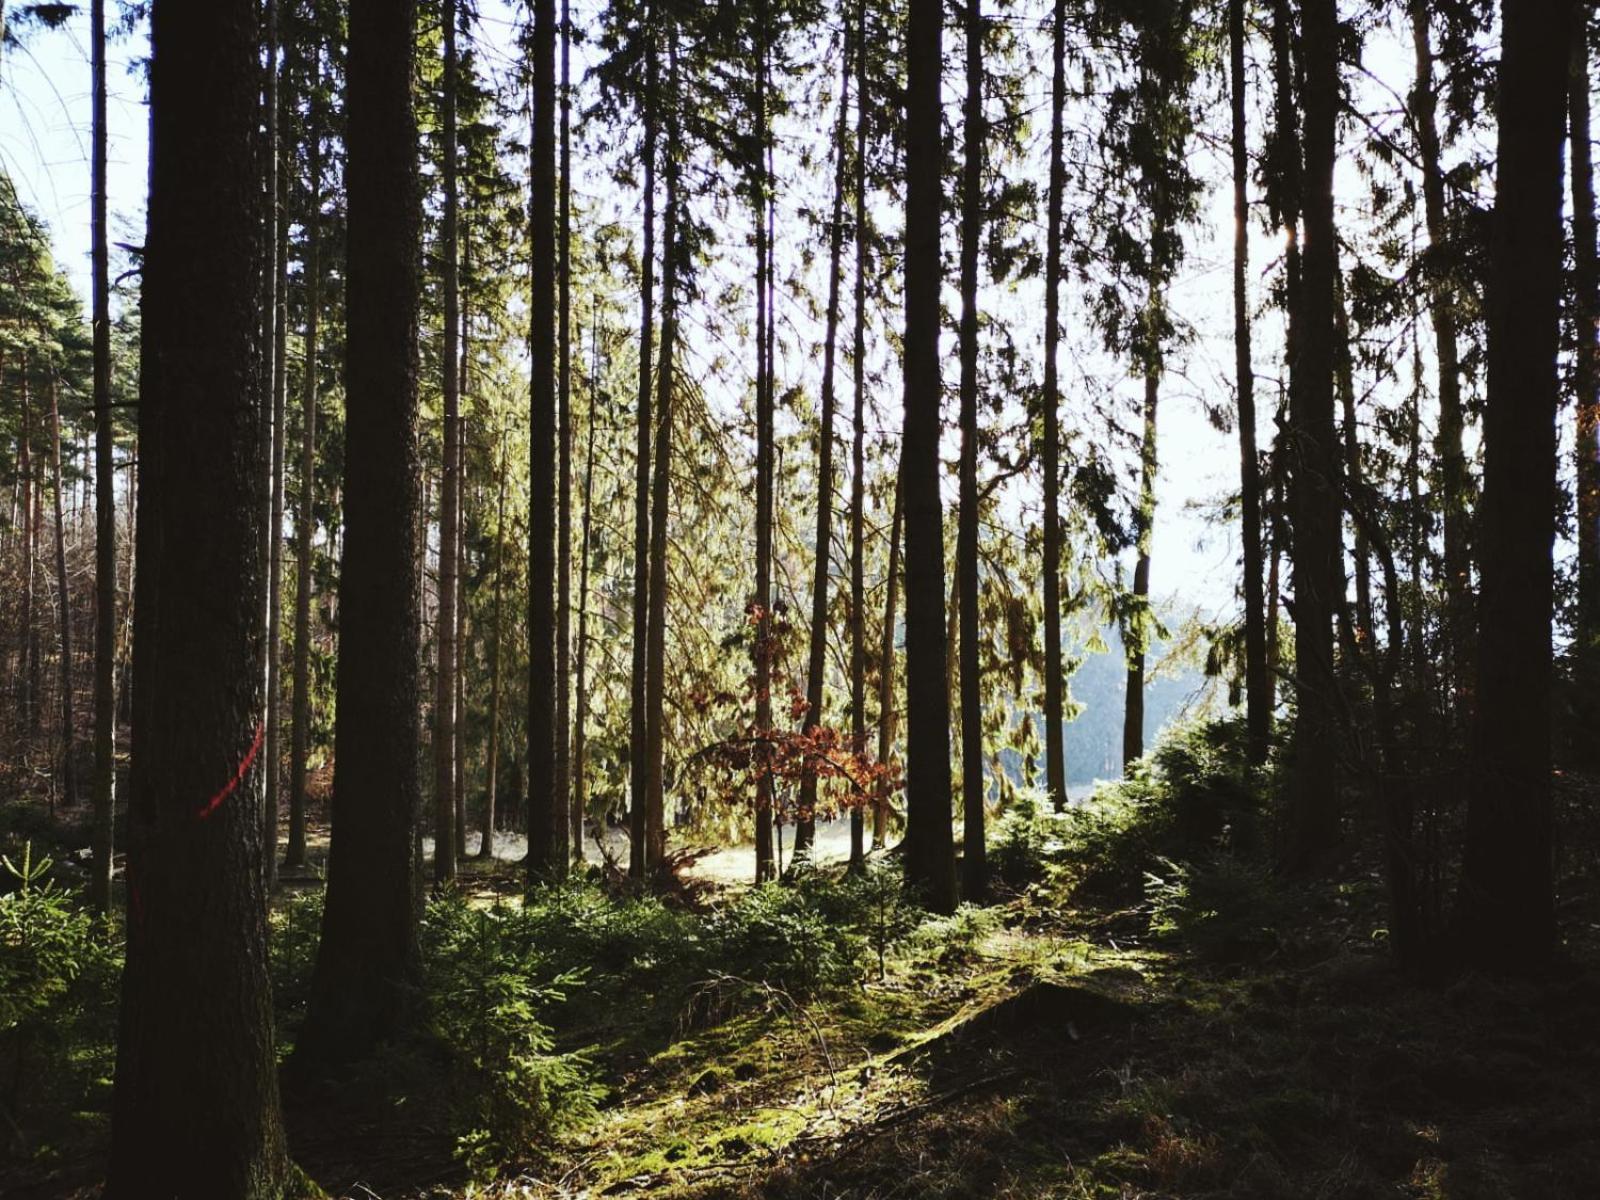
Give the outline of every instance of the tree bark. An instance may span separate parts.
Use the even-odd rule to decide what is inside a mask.
[[[841,89],[834,145],[835,171],[829,240],[829,282],[825,324],[817,489],[816,531],[807,681],[807,702],[803,733],[814,734],[822,725],[828,622],[828,605],[834,493],[834,427],[837,409],[835,382],[837,336],[841,305],[841,266],[843,235],[843,210],[847,163],[845,145],[850,86],[850,38],[846,32],[841,67]],[[810,855],[814,841],[818,780],[814,771],[807,770],[802,774],[794,844],[794,862]]]
[[[1365,487],[1353,372],[1353,354],[1343,279],[1336,266],[1335,341],[1335,376],[1342,428],[1344,487],[1352,503],[1361,503]],[[1371,544],[1362,522],[1354,521],[1351,552],[1354,569],[1356,600],[1354,627],[1351,631],[1356,644],[1352,649],[1360,653],[1371,651],[1376,627],[1371,579]]]
[[[977,458],[978,454],[977,379],[978,332],[977,294],[980,243],[983,231],[982,204],[983,146],[984,137],[982,21],[980,0],[967,0],[964,19],[966,89],[964,107],[964,152],[960,262],[961,311],[959,332],[960,372],[960,433],[958,552],[960,706],[963,815],[963,897],[977,902],[987,889],[980,660],[981,622],[979,607]]]
[[[320,88],[321,46],[312,49],[311,91],[306,136],[309,198],[304,222],[306,234],[304,363],[300,457],[300,492],[296,539],[297,578],[296,583],[289,804],[289,830],[284,867],[303,867],[306,860],[306,794],[310,736],[310,651],[316,483],[315,456],[317,418],[319,333],[322,275],[321,252],[322,158],[320,105],[316,96]]]
[[[456,760],[455,681],[456,633],[456,547],[460,497],[459,445],[459,213],[457,111],[458,69],[456,0],[443,0],[443,135],[441,151],[444,200],[440,252],[442,271],[443,313],[442,391],[443,397],[443,438],[439,533],[439,580],[435,638],[437,655],[433,716],[433,746],[435,833],[433,876],[436,887],[451,882],[457,875],[457,851],[454,806]]]
[[[413,95],[415,0],[351,0],[347,78],[346,450],[331,844],[324,918],[307,1015],[294,1055],[308,1066],[359,1058],[397,1031],[409,1017],[417,968],[422,796],[419,765],[420,635],[420,466],[417,400],[421,211]]]
[[[894,675],[895,655],[895,626],[901,558],[903,519],[903,477],[897,472],[889,539],[884,614],[881,629],[880,664],[878,683],[878,699],[879,736],[877,761],[885,769],[889,768],[895,731]],[[882,849],[886,843],[891,784],[886,776],[879,787],[874,803],[873,849]]]
[[[277,1200],[291,1175],[280,1116],[267,961],[267,909],[261,865],[262,618],[265,598],[259,546],[267,509],[259,300],[265,253],[258,188],[259,7],[251,0],[182,4],[156,0],[151,13],[149,206],[143,277],[138,542],[141,587],[135,615],[136,672],[128,870],[129,914],[106,1196]]]
[[[54,548],[59,612],[61,745],[62,763],[62,799],[66,806],[75,807],[77,803],[77,766],[75,752],[75,718],[73,688],[73,653],[70,600],[65,547],[65,529],[63,509],[60,422],[56,380],[53,370],[47,384],[50,406],[52,442],[52,485],[55,517]]]
[[[265,785],[266,797],[263,816],[263,866],[268,894],[277,884],[277,852],[282,760],[280,720],[282,681],[281,647],[286,386],[286,319],[287,230],[283,217],[287,172],[280,170],[280,0],[267,0],[268,56],[266,70],[266,119],[268,124],[265,171],[268,216],[267,231],[270,260],[268,267],[264,314],[271,348],[269,379],[271,426],[269,475],[270,495],[267,535],[267,591]]]
[[[1248,757],[1251,764],[1264,765],[1269,751],[1273,708],[1272,689],[1266,650],[1267,637],[1263,608],[1262,490],[1258,449],[1248,285],[1249,201],[1248,197],[1249,157],[1246,114],[1245,39],[1245,0],[1228,0],[1232,166],[1235,232],[1234,237],[1233,282],[1235,361],[1240,450],[1242,551],[1246,654],[1246,716]]]
[[[851,547],[850,662],[852,728],[852,749],[859,760],[866,752],[866,707],[865,598],[864,559],[866,309],[867,235],[866,196],[867,124],[866,84],[867,74],[867,0],[859,0],[856,39],[857,116],[854,167],[854,233],[855,251],[854,310],[852,486],[850,504]],[[852,872],[863,870],[865,859],[865,806],[869,798],[857,787],[850,812],[850,868]]]
[[[1411,0],[1410,9],[1417,72],[1411,105],[1423,175],[1424,211],[1429,243],[1426,259],[1430,317],[1433,326],[1438,373],[1439,424],[1435,445],[1441,474],[1444,572],[1446,672],[1460,722],[1470,722],[1476,618],[1471,573],[1472,482],[1463,446],[1464,410],[1461,392],[1456,302],[1452,268],[1449,263],[1451,235],[1446,210],[1428,10],[1425,0]]]
[[[1297,712],[1285,867],[1302,874],[1325,862],[1337,839],[1340,820],[1334,656],[1333,617],[1343,594],[1337,442],[1334,415],[1336,245],[1332,194],[1338,96],[1338,21],[1333,0],[1302,0],[1302,39],[1305,61],[1305,173],[1301,202],[1304,224],[1304,245],[1291,364],[1291,501],[1294,517],[1293,570]]]
[[[635,484],[632,671],[630,691],[630,878],[641,883],[648,873],[645,799],[649,780],[646,727],[649,591],[650,518],[653,331],[654,324],[656,116],[653,102],[656,84],[655,54],[647,53],[647,82],[643,104],[643,231],[641,260],[639,370],[637,409]]]
[[[27,730],[32,737],[39,734],[42,721],[44,689],[43,684],[43,646],[40,629],[42,621],[43,597],[36,597],[35,592],[43,588],[39,548],[42,535],[44,500],[44,469],[38,455],[33,455],[30,482],[29,522],[27,532],[28,582],[28,618],[25,624],[29,704],[27,711]]]
[[[1574,366],[1576,401],[1576,496],[1578,592],[1574,639],[1578,670],[1576,748],[1592,762],[1600,752],[1583,748],[1600,715],[1600,253],[1597,249],[1595,190],[1593,176],[1587,24],[1588,4],[1575,5],[1569,100],[1572,177],[1574,322],[1577,344]]]
[[[905,490],[907,625],[907,816],[906,857],[908,879],[933,912],[952,912],[956,897],[952,842],[949,709],[945,686],[947,649],[944,622],[944,555],[939,452],[941,395],[939,353],[941,254],[940,250],[942,14],[938,5],[914,4],[910,11],[907,36],[905,297],[906,330],[904,343],[905,417],[902,474]]]
[[[93,390],[95,437],[95,587],[94,764],[92,804],[92,860],[89,892],[93,908],[102,913],[110,911],[115,803],[116,677],[118,606],[114,442],[110,392],[111,383],[107,209],[107,159],[105,21],[104,0],[91,0],[92,117],[91,220]]]
[[[583,824],[587,806],[587,732],[588,700],[587,681],[591,535],[596,429],[600,404],[598,355],[596,354],[590,382],[580,561],[579,612],[577,639],[573,760],[574,818],[574,862],[583,863]]]
[[[452,801],[454,836],[458,862],[466,859],[466,777],[469,766],[463,730],[466,725],[466,672],[469,653],[469,642],[466,553],[467,539],[466,470],[466,427],[464,419],[458,423],[458,494],[461,498],[457,524],[457,539],[453,551],[456,563],[456,587],[455,670],[452,685],[452,700],[456,733],[456,761],[453,776]],[[461,396],[467,395],[466,338],[463,332],[463,352],[461,358]]]
[[[555,10],[553,0],[537,0],[534,5],[532,175],[530,219],[532,262],[532,397],[530,435],[529,702],[528,723],[529,753],[528,873],[530,880],[551,878],[566,862],[564,828],[566,805],[556,792],[555,621],[556,407],[556,177]]]
[[[572,417],[571,410],[571,147],[570,4],[562,0],[560,30],[560,107],[558,257],[559,451],[556,669],[556,795],[563,804],[567,833],[562,845],[570,844],[579,860],[582,855],[581,809],[577,806],[571,784],[571,630]],[[567,860],[564,855],[556,858],[563,873]]]
[[[1454,914],[1462,958],[1479,969],[1525,971],[1545,967],[1554,949],[1551,771],[1553,548],[1556,524],[1556,420],[1559,404],[1557,363],[1562,254],[1562,132],[1572,24],[1569,6],[1505,0],[1498,98],[1499,135],[1495,207],[1490,242],[1487,397],[1484,424],[1484,492],[1480,511],[1482,635],[1477,663],[1477,718],[1461,885]]]
[[[1148,639],[1151,549],[1156,500],[1155,489],[1158,465],[1157,424],[1162,367],[1159,343],[1162,299],[1158,292],[1150,297],[1146,321],[1150,344],[1146,350],[1143,420],[1140,461],[1140,490],[1135,522],[1136,540],[1136,559],[1133,589],[1134,616],[1125,632],[1127,665],[1122,756],[1123,771],[1144,755],[1144,690]]]
[[[663,237],[662,313],[656,401],[656,440],[652,463],[653,468],[647,657],[646,745],[647,749],[646,816],[647,865],[653,869],[664,861],[666,849],[664,801],[664,747],[665,626],[668,580],[666,562],[667,555],[677,324],[680,259],[683,252],[680,230],[680,122],[669,106],[665,165],[666,189]],[[678,80],[676,30],[669,33],[669,94],[676,103]]]
[[[1053,22],[1053,71],[1051,91],[1051,133],[1048,196],[1042,435],[1043,509],[1043,573],[1046,781],[1053,810],[1063,812],[1068,800],[1064,745],[1064,687],[1061,642],[1061,568],[1059,387],[1057,358],[1060,335],[1060,286],[1062,270],[1062,213],[1065,182],[1064,155],[1065,55],[1066,0],[1055,0]]]
[[[495,574],[490,654],[491,689],[485,788],[481,838],[477,858],[491,861],[494,851],[502,695],[502,620],[504,581],[505,515],[508,468],[506,460],[506,440],[502,435],[496,502]]]
[[[773,727],[770,689],[773,646],[772,636],[771,589],[773,498],[773,424],[772,301],[770,243],[772,234],[768,198],[772,183],[766,168],[770,131],[767,95],[769,88],[768,52],[764,47],[757,67],[756,108],[759,162],[753,191],[757,264],[756,495],[756,584],[753,604],[756,629],[753,650],[755,681],[755,737],[769,737]],[[756,884],[775,878],[773,783],[760,749],[756,750]]]
[[[20,542],[22,550],[22,608],[20,628],[19,664],[20,700],[17,711],[19,733],[26,734],[34,728],[39,695],[35,626],[35,563],[36,557],[35,512],[36,498],[34,457],[32,451],[33,436],[29,354],[25,351],[21,357],[19,377],[21,408],[21,428],[17,469],[22,493],[22,523]]]

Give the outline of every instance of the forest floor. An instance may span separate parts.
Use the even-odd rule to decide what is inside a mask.
[[[1563,887],[1567,961],[1556,977],[1535,983],[1468,977],[1424,986],[1395,971],[1382,943],[1382,889],[1375,874],[1352,867],[1344,884],[1297,897],[1275,913],[1269,951],[1219,955],[1150,934],[1148,913],[1073,907],[1051,879],[978,915],[957,917],[946,944],[912,941],[850,990],[803,1002],[757,980],[714,979],[675,997],[567,1004],[555,1025],[558,1049],[586,1051],[603,1094],[596,1118],[550,1143],[541,1159],[486,1183],[468,1183],[447,1130],[393,1096],[289,1096],[288,1121],[294,1156],[334,1196],[363,1200],[634,1196],[664,1200],[972,1198],[1091,1200],[1178,1198],[1416,1197],[1425,1200],[1593,1198],[1600,1190],[1600,894],[1592,863]],[[0,1195],[55,1200],[96,1196],[89,1157],[46,1173],[0,1174]],[[519,891],[513,863],[470,863],[466,885],[482,901]],[[284,891],[314,887],[314,869]],[[77,1149],[99,1159],[92,1138]]]
[[[1373,930],[1381,921],[1381,887],[1370,877],[1302,909],[1265,959],[1220,964],[1150,940],[1140,913],[1068,910],[1042,888],[998,906],[946,947],[892,955],[850,994],[803,1004],[774,988],[723,1012],[717,983],[705,985],[674,1011],[631,1006],[590,1012],[559,1028],[562,1046],[587,1049],[606,1091],[597,1121],[553,1145],[544,1160],[490,1184],[468,1185],[434,1154],[438,1182],[425,1186],[416,1142],[385,1170],[368,1159],[359,1178],[307,1154],[301,1160],[339,1195],[355,1198],[636,1196],[680,1200],[1044,1197],[1071,1199],[1405,1197],[1469,1200],[1595,1197],[1600,1184],[1600,961],[1589,943],[1555,980],[1518,984],[1475,977],[1424,987],[1398,974]],[[346,1143],[333,1157],[347,1162],[360,1148]]]

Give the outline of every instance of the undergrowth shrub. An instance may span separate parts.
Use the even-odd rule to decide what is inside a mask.
[[[1135,905],[1143,899],[1146,878],[1162,859],[1185,863],[1223,849],[1247,858],[1260,852],[1263,845],[1268,774],[1248,764],[1243,720],[1232,718],[1187,725],[1166,735],[1151,756],[1133,765],[1125,781],[1101,787],[1090,800],[1069,810],[1064,826],[1065,854],[1075,893],[1103,902]]]
[[[524,939],[528,953],[538,952],[556,970],[585,970],[588,990],[655,994],[698,973],[705,957],[700,919],[691,913],[669,907],[653,896],[615,898],[593,884],[576,882],[541,890],[531,898],[516,919],[517,935]]]
[[[107,1094],[114,1050],[118,988],[123,948],[113,926],[81,907],[76,896],[49,881],[50,859],[34,859],[28,843],[17,857],[0,856],[0,869],[15,888],[0,897],[0,1062],[6,1063],[0,1113],[6,1116],[4,1142],[10,1153],[32,1157],[49,1150],[27,1131],[52,1124],[54,1117],[89,1106],[96,1091]],[[23,1113],[34,1106],[51,1109],[50,1113]]]
[[[457,1153],[477,1177],[492,1177],[501,1163],[526,1157],[551,1136],[592,1119],[601,1092],[582,1053],[556,1053],[546,1016],[581,980],[576,971],[553,971],[551,959],[530,936],[521,914],[505,907],[474,908],[457,894],[435,900],[428,908],[422,931],[426,1014],[431,1027],[451,1051],[451,1100],[458,1129]]]
[[[1189,864],[1161,859],[1157,870],[1147,874],[1145,887],[1152,936],[1178,939],[1202,959],[1226,964],[1261,959],[1279,946],[1279,931],[1291,922],[1291,894],[1265,862],[1224,852],[1204,856]]]
[[[706,917],[704,935],[709,963],[726,973],[757,980],[803,998],[852,983],[860,977],[868,945],[860,918],[866,911],[853,890],[842,884],[823,883],[820,879],[791,886],[771,882],[751,889]]]
[[[976,959],[983,941],[1002,925],[1000,910],[964,903],[951,915],[931,917],[918,926],[908,939],[908,948],[935,955],[940,963],[948,965],[971,962]]]
[[[1019,891],[1043,878],[1047,868],[1047,845],[1049,834],[1044,814],[1045,797],[1035,788],[1017,788],[1011,804],[995,825],[987,850],[988,860],[994,880],[1008,888]]]
[[[269,935],[269,970],[280,1033],[293,1031],[303,1018],[309,998],[311,981],[321,930],[324,907],[324,890],[319,887],[300,892],[285,899],[271,912]],[[289,1038],[280,1036],[280,1048],[286,1048]]]

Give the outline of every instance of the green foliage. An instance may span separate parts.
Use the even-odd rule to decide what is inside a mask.
[[[322,924],[325,892],[319,887],[287,897],[271,914],[271,934],[269,942],[269,970],[280,1027],[286,1023],[297,1024],[309,999],[311,981]]]
[[[982,942],[1000,927],[1001,915],[998,910],[964,903],[952,915],[929,918],[914,930],[908,941],[908,947],[935,954],[940,964],[949,965],[974,961]]]
[[[564,970],[584,970],[589,990],[655,994],[698,969],[705,957],[700,922],[694,915],[670,908],[654,897],[614,898],[590,884],[576,883],[544,889],[531,897],[518,917],[518,935],[524,939],[530,953],[536,948],[548,962]]]
[[[852,984],[861,978],[869,951],[890,949],[915,926],[917,911],[908,902],[898,870],[877,866],[861,875],[839,876],[819,870],[801,871],[789,880],[747,890],[703,914],[676,910],[653,896],[616,898],[589,884],[575,883],[538,892],[521,912],[505,917],[528,956],[541,962],[546,976],[583,971],[583,987],[591,994],[638,1002],[651,997],[676,1007],[692,986],[719,973],[765,984],[802,999]]]
[[[902,874],[897,867],[878,862],[848,881],[861,906],[860,926],[875,956],[879,981],[886,977],[886,954],[915,928],[921,912],[912,902]]]
[[[1047,824],[1043,814],[1044,797],[1036,788],[1019,788],[1014,791],[1011,805],[994,826],[988,849],[989,864],[995,880],[1012,889],[1020,890],[1044,877],[1046,866]]]
[[[1150,916],[1150,930],[1153,936],[1174,938],[1203,959],[1220,963],[1257,960],[1278,946],[1278,931],[1288,915],[1287,893],[1264,863],[1225,852],[1203,857],[1192,865],[1161,859],[1159,872],[1147,873],[1145,890]]]
[[[1065,825],[1066,855],[1076,893],[1099,900],[1133,904],[1143,899],[1146,878],[1163,859],[1186,863],[1224,847],[1247,856],[1262,846],[1267,775],[1248,765],[1242,720],[1226,718],[1173,730],[1149,758],[1134,765],[1126,781],[1101,788],[1090,801],[1069,811]]]
[[[54,1094],[65,1106],[80,1107],[89,1089],[109,1075],[123,947],[110,926],[79,906],[74,896],[47,880],[51,860],[34,860],[30,844],[25,844],[19,860],[0,855],[0,866],[18,886],[0,898],[0,1046],[11,1071],[6,1094],[12,1131],[27,1145],[19,1115],[25,1098],[35,1100],[42,1091]]]
[[[848,886],[823,882],[819,876],[790,887],[773,882],[750,890],[729,905],[714,911],[705,924],[705,944],[709,963],[723,971],[755,979],[803,998],[851,983],[859,978],[868,942],[863,935],[865,909]]]
[[[458,1122],[466,1129],[457,1138],[457,1152],[476,1176],[492,1177],[501,1162],[524,1155],[554,1134],[591,1119],[601,1093],[582,1053],[556,1053],[544,1012],[562,1001],[580,978],[573,972],[548,975],[549,961],[531,944],[519,915],[506,907],[476,908],[455,894],[430,904],[423,927],[426,1012],[433,1031],[450,1047],[453,1067],[452,1094]]]

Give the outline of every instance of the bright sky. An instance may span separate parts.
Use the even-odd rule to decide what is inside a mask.
[[[1238,462],[1235,436],[1212,427],[1201,401],[1224,409],[1232,404],[1231,194],[1226,184],[1227,166],[1215,147],[1197,147],[1202,174],[1218,183],[1208,195],[1201,227],[1193,233],[1189,257],[1173,296],[1173,308],[1195,328],[1196,339],[1165,386],[1161,414],[1162,465],[1153,553],[1153,591],[1188,610],[1198,607],[1207,615],[1225,615],[1235,604],[1237,534],[1203,520],[1197,509],[1213,506],[1237,485]],[[36,30],[24,46],[8,50],[0,70],[0,159],[23,198],[50,225],[61,264],[86,296],[89,264],[89,76],[87,14],[80,14],[63,31]],[[142,80],[130,66],[147,48],[142,32],[112,47],[110,79],[110,198],[114,241],[141,242],[145,185],[146,115]],[[1261,323],[1255,342],[1264,443],[1275,398],[1279,337],[1276,319]],[[509,61],[514,11],[505,0],[491,0],[483,5],[487,64]],[[1252,272],[1256,285],[1279,248],[1269,238],[1252,235]],[[1400,72],[1395,83],[1403,93],[1406,84],[1403,57],[1379,51],[1378,60]],[[955,378],[954,337],[943,338],[949,378]],[[575,54],[574,79],[581,79],[584,49]],[[631,212],[631,196],[614,199],[620,212]],[[583,21],[591,9],[574,5],[574,20]],[[1118,386],[1136,395],[1139,383],[1127,379]],[[1103,371],[1114,378],[1120,368],[1107,361]],[[1063,318],[1074,320],[1070,299]],[[947,102],[958,101],[947,86]]]

